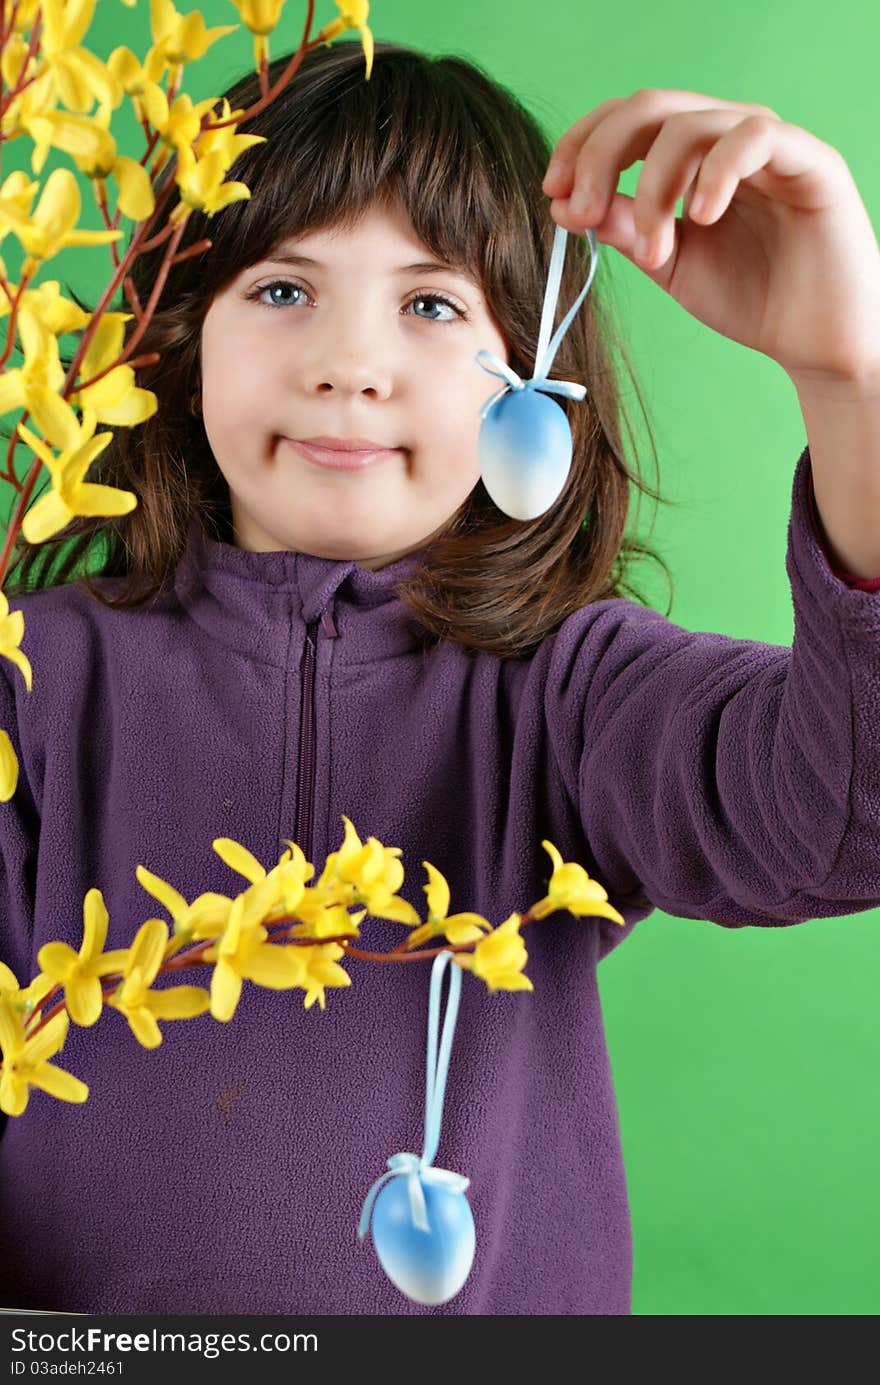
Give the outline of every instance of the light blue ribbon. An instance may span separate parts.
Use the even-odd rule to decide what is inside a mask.
[[[358,1236],[362,1240],[369,1227],[373,1204],[382,1185],[393,1176],[403,1175],[407,1180],[412,1220],[415,1226],[426,1232],[430,1230],[422,1182],[441,1185],[453,1192],[464,1191],[469,1185],[470,1179],[449,1170],[432,1167],[431,1162],[438,1148],[446,1080],[461,988],[461,968],[451,965],[449,992],[438,1061],[437,1052],[437,1039],[440,992],[443,970],[452,962],[452,953],[444,950],[435,958],[432,968],[429,1002],[424,1148],[420,1158],[411,1152],[400,1152],[387,1159],[388,1171],[376,1180],[365,1199],[358,1228]]]
[[[547,376],[564,335],[590,288],[597,268],[598,248],[595,232],[590,228],[586,232],[591,248],[591,262],[587,282],[551,340],[550,335],[556,311],[568,231],[557,224],[543,307],[534,374],[530,379],[524,380],[495,354],[485,349],[478,350],[475,358],[480,366],[491,374],[506,380],[507,384],[494,394],[481,409],[480,418],[484,419],[491,408],[509,390],[530,389],[553,393],[580,400],[586,395],[586,387],[580,383],[554,380],[549,380]]]

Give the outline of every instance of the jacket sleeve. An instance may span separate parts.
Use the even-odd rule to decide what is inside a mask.
[[[827,564],[808,509],[809,448],[796,466],[786,560],[795,614],[792,648],[686,630],[652,610],[627,601],[602,601],[570,618],[558,633],[546,686],[546,714],[557,759],[581,818],[589,854],[609,897],[731,927],[793,924],[816,918],[861,912],[880,905],[880,607],[876,595],[846,586]]]
[[[16,705],[15,680],[21,685],[21,697],[29,697],[20,672],[9,660],[0,657],[0,726],[8,734],[19,762],[18,784],[11,799],[0,802],[0,958],[15,974],[20,985],[27,985],[36,973],[36,967],[31,967],[36,870],[39,835],[39,818],[27,777],[22,750]],[[0,1133],[7,1118],[0,1112]]]

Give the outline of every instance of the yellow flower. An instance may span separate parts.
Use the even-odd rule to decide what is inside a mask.
[[[123,45],[113,50],[107,61],[107,66],[120,83],[125,93],[131,97],[136,117],[140,123],[150,119],[149,112],[151,108],[162,110],[164,101],[164,110],[167,119],[168,106],[159,83],[165,70],[166,64],[161,49],[153,47],[142,64],[132,50]]]
[[[266,142],[266,136],[236,134],[236,125],[225,125],[224,122],[244,113],[242,109],[231,112],[228,99],[223,97],[221,111],[217,116],[217,123],[224,127],[216,129],[210,124],[203,129],[194,148],[200,159],[209,153],[218,153],[222,156],[224,171],[228,170],[240,154],[257,143]]]
[[[267,918],[266,922],[273,922],[272,915],[280,917],[296,912],[305,891],[305,882],[314,875],[314,866],[307,861],[300,848],[291,842],[286,843],[290,849],[283,852],[277,864],[268,874],[260,862],[241,844],[230,838],[217,838],[212,843],[213,849],[228,866],[255,884],[270,877],[276,883],[277,901]]]
[[[366,80],[370,80],[374,53],[374,42],[372,33],[367,24],[369,9],[368,0],[335,0],[341,16],[321,29],[316,39],[329,42],[332,38],[349,29],[357,29],[361,32],[363,49],[366,59]]]
[[[278,24],[285,0],[231,0],[246,26],[254,36],[254,50],[256,67],[260,66],[264,59],[268,62],[269,52],[267,38]]]
[[[13,33],[4,44],[0,56],[0,70],[5,84],[11,92],[18,84],[36,75],[38,68],[38,59],[34,56],[29,56],[29,40],[19,33]],[[20,99],[25,96],[27,92],[22,92]]]
[[[0,414],[23,406],[34,413],[38,426],[42,426],[39,414],[42,401],[46,394],[55,395],[61,389],[65,377],[60,361],[57,339],[43,324],[37,312],[33,311],[32,302],[26,302],[23,294],[18,317],[18,325],[22,346],[23,366],[5,370],[0,376]]]
[[[337,898],[338,887],[317,885],[304,890],[295,910],[300,922],[291,925],[288,931],[290,937],[297,938],[307,937],[317,939],[344,936],[355,938],[360,936],[358,925],[367,913],[365,909],[353,914],[349,913],[346,904]],[[283,909],[285,914],[293,913],[294,909]],[[283,911],[279,908],[272,912],[280,915]]]
[[[150,0],[151,32],[155,48],[161,52],[166,62],[175,68],[187,62],[200,59],[211,45],[225,35],[235,31],[237,26],[221,26],[210,29],[206,28],[204,19],[198,9],[183,17],[176,9],[172,0]]]
[[[192,157],[192,146],[200,134],[202,118],[205,112],[212,110],[215,103],[213,99],[208,98],[194,105],[186,92],[175,98],[170,108],[164,91],[158,87],[154,91],[145,94],[144,101],[149,120],[159,134],[167,149],[180,152],[186,148]],[[153,162],[157,168],[161,162],[157,155]]]
[[[0,998],[11,993],[17,993],[19,989],[19,985],[16,976],[6,964],[0,961]]]
[[[233,901],[226,895],[208,892],[200,895],[189,905],[179,891],[143,866],[136,866],[135,873],[139,882],[148,893],[168,910],[174,925],[174,935],[165,949],[165,956],[170,957],[181,948],[194,941],[217,937],[226,926]]]
[[[267,877],[242,893],[234,900],[224,934],[216,945],[205,951],[205,961],[215,961],[210,993],[210,1012],[215,1019],[226,1022],[231,1019],[237,1006],[245,978],[270,989],[289,989],[303,983],[305,964],[300,954],[302,950],[298,945],[273,944],[266,941],[267,931],[261,923],[277,899],[277,882]]]
[[[27,657],[19,647],[24,631],[24,613],[19,610],[10,612],[5,592],[0,589],[0,653],[21,669],[29,693],[32,689],[32,668]],[[18,784],[19,766],[17,755],[7,732],[0,727],[0,802],[9,801],[15,793]],[[0,973],[0,989],[4,983]]]
[[[326,1009],[324,991],[325,986],[343,987],[351,985],[351,980],[347,973],[333,959],[343,955],[344,950],[338,943],[311,946],[297,945],[292,949],[301,955],[302,969],[302,977],[296,984],[306,989],[307,994],[304,999],[304,1008],[309,1009],[317,998],[322,1010]]]
[[[23,90],[8,100],[8,106],[0,120],[0,133],[10,141],[26,133],[25,126],[29,117],[55,108],[55,81],[48,65],[34,55],[28,58],[30,37],[15,33],[7,39],[0,54],[0,72],[11,94],[22,83],[27,83]]]
[[[51,473],[52,488],[29,508],[22,523],[22,532],[29,543],[40,543],[63,529],[74,515],[93,515],[108,516],[128,513],[137,506],[137,498],[133,493],[100,484],[84,483],[83,479],[88,469],[112,439],[113,433],[103,433],[93,438],[95,419],[89,416],[80,426],[72,410],[58,395],[53,398],[46,391],[43,412],[47,419],[52,413],[52,431],[57,437],[63,430],[54,426],[60,421],[64,422],[62,453],[57,459],[41,440],[22,424],[18,424],[18,432]]]
[[[79,46],[92,21],[96,0],[42,0],[43,29],[41,36],[41,54],[48,72],[36,82],[47,82],[53,105],[58,98],[71,111],[86,112],[95,100],[117,107],[122,98],[122,88],[107,65],[86,48]]]
[[[407,941],[407,950],[417,947],[426,940],[438,936],[444,936],[450,943],[459,944],[475,941],[481,937],[483,932],[491,930],[491,924],[478,914],[466,912],[447,917],[450,900],[450,891],[446,879],[430,862],[422,861],[423,865],[428,873],[429,883],[423,887],[428,901],[428,920],[420,927],[415,929]]]
[[[267,35],[277,26],[285,0],[230,0],[240,14],[243,22],[252,33],[260,35]]]
[[[0,802],[8,802],[14,795],[17,787],[19,774],[19,765],[17,756],[9,735],[4,729],[0,728]]]
[[[340,935],[359,936],[357,926],[367,910],[351,916],[346,907],[353,897],[352,887],[336,880],[326,871],[320,883],[310,889],[304,883],[313,877],[315,869],[295,843],[287,841],[288,847],[268,876],[264,868],[248,850],[232,839],[218,838],[211,845],[224,862],[253,883],[266,879],[274,880],[277,893],[276,902],[266,917],[266,923],[295,913],[302,922],[289,927],[289,937],[334,937]]]
[[[127,216],[137,221],[146,219],[154,210],[155,202],[149,173],[143,165],[131,157],[118,154],[115,140],[106,127],[110,118],[109,108],[104,107],[90,117],[57,111],[31,117],[22,122],[36,145],[31,165],[37,173],[41,170],[50,147],[58,148],[71,155],[80,171],[103,187],[104,180],[112,175],[119,186],[118,207]]]
[[[90,320],[90,315],[61,294],[59,281],[45,280],[37,288],[25,290],[21,297],[19,315],[31,315],[41,327],[56,336],[85,328]],[[10,311],[10,305],[4,294],[0,296],[0,319]],[[17,291],[17,285],[9,284],[10,292],[13,298]]]
[[[20,669],[24,677],[28,692],[32,691],[32,670],[29,660],[19,647],[24,633],[24,613],[20,610],[10,611],[5,592],[0,588],[0,654],[6,657]]]
[[[128,954],[126,949],[102,953],[108,929],[108,913],[100,890],[92,887],[84,898],[84,938],[78,953],[61,940],[44,944],[38,951],[37,960],[43,972],[56,984],[63,984],[66,1007],[72,1019],[80,1026],[92,1026],[98,1019],[104,1006],[100,977],[123,970]]]
[[[35,212],[23,214],[17,202],[0,196],[0,216],[4,229],[14,232],[27,253],[22,269],[23,276],[34,274],[40,263],[68,246],[104,244],[122,238],[122,230],[93,231],[74,229],[81,210],[81,197],[75,176],[70,169],[58,168],[51,173],[44,186]]]
[[[68,1015],[63,1009],[37,1033],[29,1038],[25,1037],[23,1019],[9,997],[4,995],[0,1000],[0,1048],[3,1060],[0,1078],[0,1109],[8,1115],[19,1116],[26,1110],[31,1086],[38,1087],[56,1098],[70,1102],[83,1102],[87,1097],[90,1089],[82,1081],[48,1061],[63,1047],[69,1023]]]
[[[40,1003],[53,988],[55,983],[41,971],[27,987],[20,989],[16,976],[6,964],[0,962],[0,997],[5,996],[12,1001],[14,1008],[27,1019],[39,1010]]]
[[[135,386],[135,370],[126,364],[116,366],[94,384],[82,387],[71,396],[71,402],[82,410],[85,418],[122,426],[135,426],[153,415],[158,407],[155,393]],[[85,382],[99,375],[118,359],[123,349],[124,323],[130,319],[130,313],[103,313],[80,366],[80,376]]]
[[[168,218],[175,225],[188,216],[190,210],[197,210],[211,216],[233,202],[250,198],[250,190],[243,182],[233,181],[227,183],[223,181],[227,168],[223,149],[217,149],[198,159],[190,146],[183,144],[178,149],[178,160],[175,172],[175,180],[180,191],[181,201]]]
[[[478,943],[472,954],[455,954],[453,959],[456,964],[486,981],[490,992],[501,990],[534,990],[530,979],[522,974],[522,968],[527,960],[526,950],[518,931],[522,917],[514,912],[506,921]]]
[[[344,840],[339,850],[328,855],[325,866],[316,888],[328,886],[347,888],[346,902],[362,902],[373,916],[411,925],[420,923],[419,915],[409,903],[396,895],[404,879],[404,869],[399,859],[402,853],[401,848],[384,846],[373,836],[363,845],[350,819],[343,814]]]
[[[161,919],[149,919],[142,924],[128,952],[123,981],[119,988],[107,997],[107,1004],[124,1014],[136,1039],[146,1048],[155,1048],[162,1043],[162,1035],[157,1019],[190,1018],[205,1012],[209,1004],[208,992],[200,987],[185,985],[152,991],[150,987],[157,974],[162,961],[168,937],[167,925]]]
[[[33,202],[39,187],[38,181],[31,181],[23,171],[17,169],[7,177],[0,188],[0,244],[12,230],[13,221],[29,218]],[[4,313],[10,309],[5,294],[1,294],[3,305],[2,309]],[[3,274],[7,277],[4,265]]]
[[[576,916],[602,916],[625,926],[624,917],[607,902],[607,893],[599,883],[591,878],[583,867],[576,863],[564,863],[559,852],[550,841],[545,840],[541,843],[553,860],[554,868],[548,887],[548,894],[530,910],[534,919],[540,919],[557,910],[566,909]]]
[[[26,31],[31,29],[36,16],[36,12],[43,0],[18,0],[17,5],[14,0],[4,0],[3,11],[5,24],[8,25],[14,13],[15,17],[14,27],[16,31]]]
[[[350,977],[334,962],[345,950],[336,943],[311,946],[300,945],[284,949],[292,958],[278,971],[279,981],[262,980],[254,972],[254,957],[261,957],[260,965],[273,969],[279,966],[277,955],[282,948],[264,941],[268,931],[262,926],[254,931],[246,948],[238,954],[246,959],[249,969],[242,973],[252,980],[277,988],[297,986],[306,989],[305,1008],[310,1008],[316,999],[325,1009],[324,986],[350,986]],[[281,917],[295,912],[302,913],[301,905],[304,897],[314,894],[303,885],[314,873],[314,866],[307,862],[300,848],[293,842],[286,843],[290,850],[283,853],[277,866],[268,872],[247,848],[232,839],[220,838],[213,840],[212,847],[225,863],[263,890],[262,902],[254,907],[254,917],[269,899],[271,906],[262,913],[262,924],[272,923],[273,914]],[[358,930],[351,928],[352,918],[341,908],[327,907],[322,893],[315,896],[314,928],[316,937],[323,931],[329,936]],[[289,936],[307,936],[311,922],[289,928]],[[231,981],[236,1003],[241,986]],[[218,980],[218,988],[230,982]]]

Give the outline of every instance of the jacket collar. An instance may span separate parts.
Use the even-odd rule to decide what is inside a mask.
[[[254,658],[282,666],[286,661],[292,628],[320,620],[322,632],[338,639],[346,662],[364,662],[419,646],[427,634],[392,590],[396,581],[417,571],[428,547],[419,549],[374,572],[352,559],[325,558],[294,551],[253,552],[209,536],[198,513],[190,519],[186,547],[173,579],[177,598],[188,614],[208,635]]]

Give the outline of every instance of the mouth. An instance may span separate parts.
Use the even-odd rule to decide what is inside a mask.
[[[290,438],[282,439],[308,461],[324,469],[351,471],[362,470],[370,466],[404,454],[404,449],[341,450],[310,443],[306,443]]]

